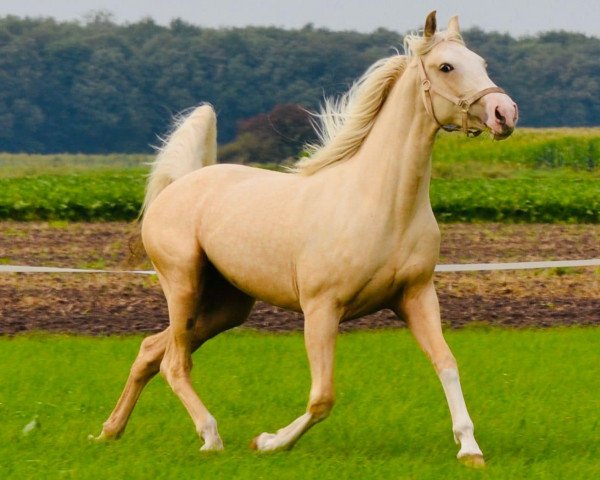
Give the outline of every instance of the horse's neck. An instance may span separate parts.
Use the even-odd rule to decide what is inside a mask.
[[[356,158],[349,166],[355,170],[354,176],[364,183],[362,188],[367,188],[377,195],[382,196],[381,202],[386,202],[396,219],[406,218],[408,220],[420,207],[429,205],[429,186],[431,171],[431,156],[437,127],[428,116],[422,103],[418,83],[415,78],[416,72],[410,67],[393,87],[372,128]]]

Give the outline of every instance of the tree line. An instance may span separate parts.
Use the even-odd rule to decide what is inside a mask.
[[[51,18],[35,19],[9,16],[0,18],[0,151],[49,153],[58,152],[102,153],[107,152],[146,152],[167,129],[173,114],[204,101],[212,103],[219,114],[219,142],[228,143],[239,133],[250,143],[250,132],[271,128],[278,135],[268,112],[273,112],[282,126],[297,123],[302,115],[291,104],[315,110],[324,96],[340,94],[375,60],[391,54],[402,45],[402,34],[381,28],[371,33],[335,32],[309,25],[297,30],[263,27],[215,29],[195,26],[178,19],[163,27],[148,19],[130,24],[117,24],[107,15],[100,14],[83,22],[59,22]],[[600,126],[600,38],[565,32],[550,32],[531,37],[514,38],[509,35],[473,29],[463,32],[467,45],[487,59],[491,77],[519,103],[522,126]],[[280,134],[297,143],[309,137],[303,126],[299,130]],[[285,120],[285,112],[291,113],[291,120]]]

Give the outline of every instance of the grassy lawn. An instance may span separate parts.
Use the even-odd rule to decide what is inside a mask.
[[[99,445],[87,443],[87,433],[97,434],[119,394],[141,339],[137,337],[94,338],[44,335],[0,339],[0,479],[89,478],[218,478],[312,478],[380,478],[591,479],[600,476],[600,329],[503,330],[476,328],[446,333],[460,364],[464,391],[488,465],[485,471],[470,471],[456,462],[449,415],[441,388],[431,368],[407,331],[361,332],[339,337],[336,374],[338,402],[331,417],[304,437],[292,452],[258,455],[247,448],[252,437],[263,431],[275,431],[303,412],[309,388],[309,378],[301,335],[270,335],[241,331],[227,333],[208,343],[195,355],[194,382],[217,421],[227,450],[219,454],[202,454],[190,418],[162,380],[154,380],[143,394],[124,437],[116,443]],[[24,436],[23,429],[35,416],[41,425]]]
[[[494,143],[487,134],[473,140],[457,134],[440,134],[434,150],[431,194],[433,207],[440,220],[445,222],[470,221],[600,223],[600,128],[588,129],[518,129],[509,140]],[[20,220],[130,220],[137,216],[143,197],[150,155],[32,155],[0,153],[0,218]]]

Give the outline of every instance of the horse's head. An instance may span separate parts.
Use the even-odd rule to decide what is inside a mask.
[[[427,16],[423,37],[408,36],[407,47],[413,52],[420,79],[423,99],[427,112],[444,130],[461,130],[471,136],[475,136],[489,128],[494,138],[499,140],[507,138],[514,130],[518,117],[518,109],[516,103],[501,89],[494,84],[487,74],[485,60],[465,46],[460,35],[458,18],[454,17],[450,20],[447,31],[436,33],[436,11]]]

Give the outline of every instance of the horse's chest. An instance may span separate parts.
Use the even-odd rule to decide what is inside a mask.
[[[392,306],[405,287],[415,283],[427,281],[432,275],[438,259],[439,247],[439,238],[434,228],[431,234],[399,242],[386,248],[382,248],[369,254],[358,255],[352,263],[352,269],[347,270],[344,275],[339,278],[343,293],[341,302],[352,316],[381,308]]]
[[[397,268],[391,262],[376,269],[364,269],[348,272],[336,279],[332,278],[332,282],[326,290],[330,292],[343,312],[342,319],[355,318],[385,308],[393,308],[403,289],[415,279],[422,275],[427,275],[426,268],[421,266],[416,263],[409,267]]]

